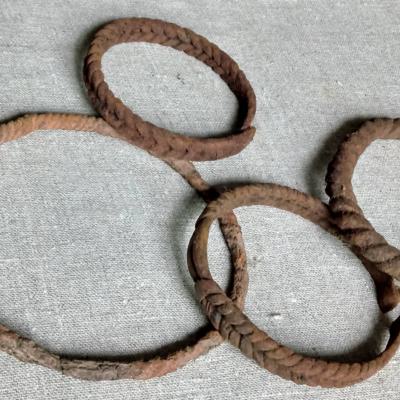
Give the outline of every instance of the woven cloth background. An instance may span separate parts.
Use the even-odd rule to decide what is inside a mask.
[[[210,183],[273,182],[289,185],[324,198],[324,172],[339,140],[366,119],[379,116],[399,117],[400,91],[400,5],[395,1],[339,0],[199,1],[57,0],[2,0],[0,10],[0,116],[3,121],[27,112],[66,112],[93,113],[81,83],[81,63],[90,35],[105,22],[119,17],[144,16],[164,19],[189,27],[216,43],[238,62],[254,86],[258,101],[255,141],[238,155],[221,161],[196,164]],[[186,246],[203,205],[184,181],[160,161],[124,143],[93,134],[43,131],[0,147],[0,321],[54,351],[75,356],[126,356],[146,353],[181,340],[206,323],[193,296],[192,283],[185,264]],[[329,235],[300,218],[274,209],[254,207],[238,210],[248,251],[250,285],[246,308],[248,316],[278,340],[304,353],[334,358],[373,354],[383,345],[387,321],[378,311],[371,278],[350,251]],[[399,399],[400,354],[374,378],[350,388],[331,390],[298,386],[265,372],[227,343],[175,373],[153,381],[80,382],[0,354],[0,398],[9,400],[138,399]],[[235,118],[236,100],[222,81],[201,63],[173,50],[154,45],[134,44],[115,47],[105,55],[104,66],[106,77],[115,93],[144,117],[157,124],[187,134],[202,136],[229,131]],[[400,245],[400,184],[400,143],[378,141],[367,150],[356,169],[354,184],[361,205],[372,222],[394,245]],[[226,283],[229,275],[228,259],[220,233],[215,226],[209,248],[212,270],[219,282]]]

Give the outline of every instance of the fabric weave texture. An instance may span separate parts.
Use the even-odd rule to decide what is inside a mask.
[[[235,59],[251,83],[257,96],[256,133],[253,142],[238,155],[222,160],[195,164],[208,183],[271,182],[287,185],[327,200],[324,190],[324,172],[341,139],[370,117],[399,117],[400,5],[392,1],[355,0],[351,2],[320,0],[191,1],[67,0],[44,1],[2,0],[0,10],[0,84],[0,116],[3,121],[28,112],[60,112],[93,113],[82,83],[82,63],[91,35],[103,24],[115,18],[138,16],[163,19],[185,26],[208,38]],[[128,144],[94,134],[56,131],[38,133],[0,146],[0,322],[56,352],[77,356],[99,356],[144,355],[181,340],[207,322],[194,296],[193,284],[186,267],[186,248],[197,218],[205,206],[187,184],[163,162]],[[284,211],[262,207],[251,207],[237,211],[247,249],[250,284],[245,309],[247,315],[273,338],[304,354],[335,358],[349,353],[349,358],[379,349],[388,318],[380,315],[371,278],[356,257],[338,241],[314,225]],[[400,392],[398,354],[380,373],[357,386],[335,390],[297,386],[261,369],[228,344],[222,345],[175,373],[152,381],[81,382],[32,365],[25,365],[4,354],[0,354],[0,399],[55,399],[237,399],[397,399]],[[224,82],[203,64],[172,49],[148,44],[125,44],[114,47],[103,56],[104,74],[114,93],[142,117],[161,127],[199,137],[228,132],[235,121],[236,99]],[[388,241],[399,247],[400,142],[379,140],[366,150],[355,169],[353,184],[358,200],[368,219]],[[216,224],[209,239],[209,264],[218,283],[225,286],[229,279],[229,257]]]

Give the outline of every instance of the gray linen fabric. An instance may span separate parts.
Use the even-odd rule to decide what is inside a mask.
[[[400,24],[400,4],[394,1],[259,0],[249,1],[200,1],[56,0],[2,0],[0,6],[0,113],[2,121],[27,112],[66,112],[93,113],[81,82],[81,63],[90,34],[105,22],[118,17],[143,16],[166,19],[188,27],[209,38],[236,59],[254,86],[258,101],[256,138],[241,154],[224,160],[196,165],[210,183],[273,182],[289,185],[323,198],[325,168],[339,140],[368,117],[400,115]],[[142,353],[183,339],[206,322],[195,300],[185,261],[186,246],[203,205],[188,185],[162,162],[127,144],[93,134],[62,132],[37,132],[29,137],[0,146],[0,321],[56,352],[79,356],[112,356]],[[380,316],[370,277],[349,250],[322,230],[292,214],[269,208],[254,207],[237,210],[247,245],[250,279],[246,313],[275,338],[303,353],[335,358],[348,353],[354,357],[375,352],[385,340],[385,319]],[[0,398],[9,400],[138,399],[399,399],[400,355],[380,373],[362,384],[339,390],[301,387],[265,372],[227,343],[173,374],[152,381],[80,382],[36,366],[23,364],[0,353]],[[196,136],[228,131],[234,121],[236,100],[222,81],[202,64],[178,52],[158,46],[139,44],[116,46],[104,56],[104,71],[112,89],[141,115],[159,125]],[[379,141],[371,145],[355,170],[354,185],[360,202],[371,222],[395,245],[399,245],[400,143]],[[209,251],[212,270],[219,282],[226,284],[229,274],[227,253],[217,227],[213,228]]]

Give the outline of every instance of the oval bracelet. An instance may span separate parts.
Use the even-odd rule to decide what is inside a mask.
[[[143,18],[113,20],[98,31],[90,45],[84,65],[84,78],[90,99],[95,108],[110,125],[125,136],[130,138],[135,145],[160,158],[182,159],[195,161],[216,160],[236,154],[249,144],[256,130],[251,126],[256,109],[256,100],[254,92],[244,73],[240,69],[236,62],[228,55],[206,39],[190,30],[171,23],[159,20]],[[102,55],[110,48],[115,45],[124,42],[144,42],[161,44],[184,52],[211,67],[227,84],[237,98],[239,103],[240,130],[225,137],[197,138],[184,136],[156,126],[135,114],[116,97],[109,88],[101,68]]]
[[[352,185],[352,178],[358,159],[369,145],[376,139],[400,139],[400,119],[377,119],[363,124],[358,131],[351,134],[341,143],[337,152],[329,165],[326,180],[327,184],[326,192],[330,198],[329,204],[336,224],[346,238],[374,269],[400,280],[400,250],[387,243],[383,236],[378,233],[364,215],[358,204]],[[397,302],[392,305],[398,304],[400,295],[397,287]]]
[[[299,354],[275,341],[251,322],[241,310],[237,308],[213,279],[208,266],[207,250],[209,229],[213,221],[237,207],[255,205],[263,205],[279,208],[299,215],[320,226],[332,234],[337,234],[337,230],[331,223],[328,207],[319,200],[296,190],[273,184],[255,184],[239,187],[224,193],[216,200],[209,203],[199,218],[188,249],[188,264],[191,275],[195,282],[196,292],[204,311],[215,328],[219,330],[222,336],[238,348],[247,356],[255,360],[259,365],[273,373],[299,384],[306,384],[311,386],[334,387],[342,387],[354,384],[370,377],[383,367],[395,353],[400,344],[400,317],[390,326],[390,338],[385,350],[375,358],[369,361],[347,363],[343,362],[327,361]]]
[[[192,344],[166,355],[153,357],[149,359],[126,361],[126,357],[121,361],[74,359],[51,353],[33,341],[23,337],[4,326],[0,324],[0,350],[14,356],[22,361],[36,364],[56,370],[72,377],[89,380],[142,379],[147,379],[164,375],[181,367],[210,349],[220,344],[223,340],[219,333],[210,326],[202,334],[195,342],[192,338]],[[69,114],[32,114],[4,124],[0,125],[0,144],[27,135],[36,130],[43,130],[56,129],[94,132],[124,140],[130,142],[122,136],[100,118]],[[248,282],[246,263],[246,256],[240,228],[233,213],[229,213],[220,219],[220,226],[231,255],[233,267],[233,287],[231,293],[232,300],[242,309]],[[168,161],[169,165],[182,175],[185,180],[197,191],[204,200],[208,201],[217,195],[201,177],[192,164],[187,161]]]

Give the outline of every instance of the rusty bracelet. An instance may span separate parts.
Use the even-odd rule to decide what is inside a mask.
[[[379,273],[381,279],[386,281],[387,291],[392,291],[392,301],[387,304],[386,310],[393,308],[400,302],[400,290],[395,286],[392,277],[400,280],[400,250],[390,245],[374,228],[364,215],[358,204],[352,185],[352,178],[358,159],[369,145],[376,139],[400,139],[400,119],[377,119],[372,121],[368,121],[361,126],[359,130],[348,136],[340,145],[337,152],[329,165],[326,177],[326,192],[330,198],[329,205],[333,216],[333,220],[346,239],[365,260],[365,265],[378,276]]]
[[[251,125],[256,109],[256,100],[254,92],[244,73],[231,57],[205,38],[188,29],[164,21],[144,18],[131,18],[112,21],[98,31],[90,45],[84,65],[84,78],[90,99],[95,108],[109,124],[139,147],[160,158],[181,159],[196,161],[215,160],[236,154],[249,144],[256,130]],[[224,80],[237,98],[239,103],[239,131],[224,137],[200,138],[184,136],[156,126],[135,114],[116,97],[109,88],[101,68],[102,55],[111,47],[122,42],[144,42],[161,44],[182,51],[206,64]]]
[[[147,379],[164,375],[181,367],[210,349],[220,344],[223,340],[219,333],[210,326],[207,326],[201,337],[197,339],[191,344],[167,355],[159,356],[144,360],[136,360],[133,356],[131,361],[122,360],[118,361],[79,359],[73,359],[52,353],[43,348],[32,340],[23,337],[0,324],[0,350],[14,356],[22,361],[36,364],[59,371],[66,375],[81,379],[92,380],[139,379]],[[83,115],[63,114],[31,114],[0,125],[0,144],[9,141],[25,136],[36,130],[43,130],[56,129],[94,132],[124,140],[130,141],[118,133],[102,119]],[[233,213],[228,213],[220,219],[220,226],[231,255],[233,270],[233,286],[231,292],[231,299],[242,309],[247,289],[248,279],[246,265],[246,256],[240,228]],[[206,202],[218,195],[202,178],[190,162],[168,160],[168,164],[178,172],[200,195]]]
[[[332,223],[328,207],[318,199],[290,188],[273,184],[255,184],[235,188],[222,194],[219,198],[209,203],[199,218],[188,249],[188,264],[191,275],[195,282],[196,292],[204,311],[213,325],[225,339],[237,347],[247,356],[253,359],[261,366],[271,372],[299,384],[327,387],[342,387],[351,385],[364,380],[375,374],[391,359],[400,344],[400,317],[390,326],[390,338],[384,351],[371,360],[353,363],[328,361],[299,354],[287,347],[280,344],[258,328],[249,319],[227,296],[213,279],[208,266],[207,250],[209,229],[213,221],[237,207],[255,205],[271,206],[297,214],[315,223],[334,235],[339,233]]]

